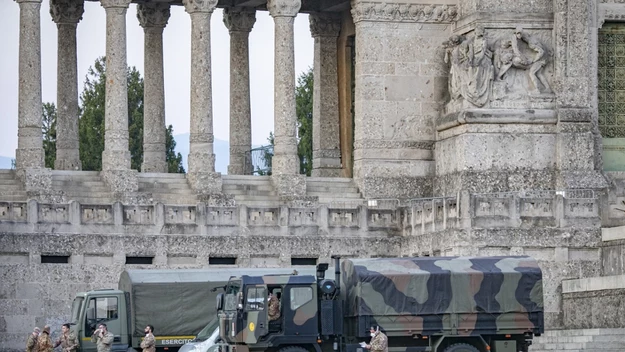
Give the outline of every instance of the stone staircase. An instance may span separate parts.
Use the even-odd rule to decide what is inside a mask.
[[[113,202],[113,195],[107,186],[101,179],[98,171],[74,171],[52,170],[52,187],[53,191],[61,193],[66,201],[74,200],[84,204],[107,204]]]
[[[0,170],[0,201],[24,201],[27,197],[26,192],[24,191],[20,181],[16,178],[14,170]]]
[[[348,178],[313,177],[312,177],[307,178],[307,196],[319,196],[319,204],[326,204],[330,207],[347,208],[352,208],[366,203],[352,179]]]
[[[197,197],[188,184],[185,174],[169,173],[138,173],[138,180],[139,186],[138,191],[141,193],[150,193],[154,203],[173,204],[180,204],[193,205],[198,203]]]
[[[222,175],[222,191],[227,194],[233,195],[235,200],[236,204],[244,204],[251,207],[263,207],[276,206],[280,205],[280,200],[272,185],[270,176],[227,175]]]
[[[532,352],[546,352],[563,351],[567,352],[590,351],[615,352],[621,352],[625,351],[625,329],[622,328],[618,329],[585,329],[563,330],[555,330],[547,331],[540,337],[536,337],[533,345],[528,349]]]

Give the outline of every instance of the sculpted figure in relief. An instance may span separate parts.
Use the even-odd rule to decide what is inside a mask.
[[[492,81],[494,76],[494,69],[492,61],[493,55],[488,41],[484,36],[484,26],[478,25],[475,29],[475,36],[468,42],[469,55],[468,53],[469,63],[469,68],[467,78],[465,95],[463,94],[466,100],[479,107],[483,106],[489,101]]]

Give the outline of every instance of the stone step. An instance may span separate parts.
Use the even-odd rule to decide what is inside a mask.
[[[324,192],[308,192],[307,195],[310,196],[315,196],[327,198],[333,198],[338,200],[345,199],[360,199],[362,198],[360,194],[358,193],[346,193],[338,192],[334,193]]]
[[[7,180],[17,180],[16,176],[14,172],[3,172],[5,173],[0,173],[0,179]]]
[[[57,187],[53,186],[53,190],[62,191],[66,194],[70,194],[79,195],[85,194],[87,195],[91,193],[109,193],[110,189],[105,185],[97,186],[87,186],[77,185],[70,187],[71,186]]]
[[[140,182],[139,185],[139,189],[148,189],[153,190],[153,189],[157,190],[162,189],[172,189],[179,190],[190,189],[190,187],[186,182],[184,183],[150,183]]]
[[[185,179],[169,178],[165,178],[161,179],[138,179],[138,183],[141,184],[165,184],[163,185],[173,184],[177,185],[188,184],[187,180]]]
[[[27,201],[27,199],[26,195],[20,196],[22,195],[0,195],[0,202],[23,202]]]
[[[272,191],[275,189],[274,188],[271,184],[267,183],[268,184],[223,184],[222,188],[224,191],[227,190],[245,190],[266,191]]]
[[[358,188],[353,186],[349,187],[348,186],[344,187],[335,187],[332,185],[328,185],[330,186],[307,186],[307,192],[310,193],[345,193],[359,193]]]
[[[106,184],[102,181],[98,179],[94,179],[82,181],[76,180],[57,179],[53,179],[52,181],[52,185],[69,186],[82,185],[87,187],[92,186],[101,186]]]
[[[185,180],[186,182],[186,174],[176,173],[145,173],[140,172],[138,175],[139,180],[144,181],[142,180],[150,179],[161,180],[168,179]]]
[[[16,185],[21,186],[21,182],[18,180],[11,178],[0,178],[0,186],[7,185]]]
[[[267,201],[251,200],[236,200],[236,205],[245,205],[249,207],[263,208],[278,207],[283,204],[278,200]]]
[[[224,193],[234,195],[244,195],[257,196],[272,197],[276,197],[277,193],[274,191],[264,191],[244,190],[231,189],[229,190],[224,190]]]

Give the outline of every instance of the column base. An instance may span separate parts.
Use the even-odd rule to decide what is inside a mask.
[[[310,176],[319,177],[340,177],[342,171],[342,167],[340,155],[340,150],[320,150],[318,151],[313,151],[313,159],[312,161],[313,169]]]
[[[78,155],[71,157],[70,156],[66,157],[60,157],[57,153],[57,157],[54,164],[54,170],[71,170],[78,171],[82,169],[82,164],[80,160]]]
[[[205,197],[222,193],[222,178],[221,173],[211,172],[189,172],[186,176],[190,186],[195,192],[195,193]]]
[[[25,190],[30,193],[33,192],[38,194],[45,193],[52,193],[52,179],[51,170],[46,168],[28,168],[26,169],[19,169],[16,171],[16,175],[23,185]]]
[[[323,167],[317,168],[312,170],[311,175],[311,176],[316,177],[341,177],[342,171],[342,167],[338,166],[332,166],[334,167],[327,166],[329,167]]]
[[[138,188],[138,177],[136,170],[105,170],[100,173],[102,179],[112,192],[117,193],[137,192]]]
[[[274,174],[271,179],[273,185],[277,192],[280,197],[301,197],[306,195],[306,176],[297,174],[296,175],[288,174]]]
[[[150,161],[145,161],[142,163],[141,170],[142,173],[167,173],[168,171],[168,166],[167,162],[159,160],[154,160]]]
[[[119,150],[104,150],[102,154],[102,170],[105,171],[111,170],[112,171],[130,171],[131,160],[131,156],[129,151]]]
[[[44,167],[45,154],[43,148],[31,148],[33,149],[18,148],[16,151],[16,156],[15,163],[17,169],[36,169]]]

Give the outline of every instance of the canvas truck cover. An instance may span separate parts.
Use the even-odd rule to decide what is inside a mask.
[[[156,334],[160,336],[195,336],[212,319],[216,316],[216,297],[222,290],[211,292],[212,288],[225,286],[231,276],[252,275],[263,275],[271,273],[291,273],[294,269],[258,268],[221,268],[217,269],[126,270],[122,273],[119,280],[118,289],[130,293],[131,307],[131,331],[134,336],[140,337],[145,335],[144,330],[145,326],[149,324],[154,325]]]
[[[542,273],[536,261],[529,256],[513,257],[437,257],[360,259],[344,260],[341,265],[342,269],[341,287],[345,302],[346,327],[356,336],[366,336],[369,326],[378,325],[391,335],[453,333],[471,335],[484,334],[526,332],[543,333],[543,314]]]

